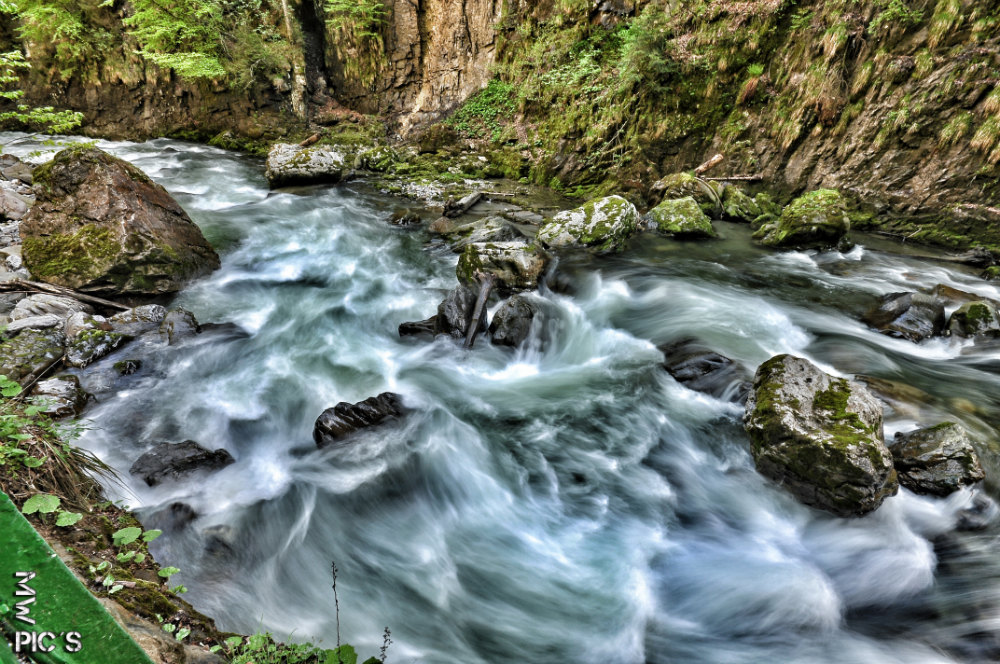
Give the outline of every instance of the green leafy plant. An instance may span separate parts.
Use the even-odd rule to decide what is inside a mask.
[[[336,50],[348,77],[357,78],[366,88],[373,83],[380,69],[385,64],[385,46],[382,34],[388,12],[381,0],[326,0],[324,6],[326,25],[330,40]]]
[[[465,102],[447,121],[448,125],[470,137],[478,138],[488,135],[495,141],[502,131],[504,121],[508,120],[516,109],[513,85],[494,79],[485,88]]]
[[[923,18],[923,12],[918,9],[913,9],[903,0],[877,0],[876,5],[881,9],[874,17],[867,28],[873,33],[885,29],[889,29],[895,25],[911,25],[919,23]]]

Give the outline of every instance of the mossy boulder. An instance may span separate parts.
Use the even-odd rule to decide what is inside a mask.
[[[866,312],[862,319],[868,325],[882,333],[892,337],[902,338],[917,342],[941,334],[945,324],[945,311],[944,304],[934,296],[923,293],[904,292],[887,294],[881,297],[878,303]]]
[[[498,242],[494,243],[476,243],[466,246],[456,266],[456,275],[461,283],[469,285],[477,285],[479,274],[491,274],[496,278],[495,286],[498,292],[504,294],[512,292],[531,290],[536,288],[549,262],[549,256],[536,244],[529,244],[525,242]]]
[[[986,477],[979,459],[965,429],[960,424],[945,422],[932,427],[905,433],[897,433],[890,448],[894,458],[900,484],[916,493],[945,496],[963,487],[977,483]]]
[[[974,337],[984,335],[997,336],[1000,332],[1000,316],[995,305],[985,301],[966,302],[953,312],[948,322],[947,328],[952,336],[965,337]]]
[[[535,238],[545,246],[556,249],[581,248],[597,253],[621,252],[638,226],[639,216],[634,206],[627,200],[619,196],[609,196],[604,198],[593,200],[580,207],[558,213],[541,226]]]
[[[758,219],[765,211],[757,201],[749,196],[737,186],[729,185],[723,189],[721,197],[722,216],[727,220],[740,222],[751,223]]]
[[[682,172],[667,175],[653,184],[650,195],[653,200],[658,201],[683,198],[690,196],[696,201],[703,211],[709,214],[715,214],[721,209],[722,205],[721,197],[723,193],[721,185],[701,179],[688,172]]]
[[[751,451],[758,471],[783,486],[802,502],[840,516],[859,516],[877,509],[885,498],[896,493],[898,485],[891,454],[884,443],[882,406],[861,384],[828,375],[806,360],[786,354],[774,357],[759,367],[747,402],[744,423],[751,440]]]
[[[714,238],[718,236],[712,225],[711,220],[702,210],[694,199],[690,196],[682,198],[665,200],[650,211],[649,215],[655,223],[658,231],[682,239],[697,239]]]
[[[205,239],[200,230],[164,188],[153,182],[139,169],[94,147],[64,149],[50,162],[36,169],[34,177],[37,201],[21,224],[24,263],[33,276],[44,281],[86,292],[107,295],[161,295],[178,291],[190,280],[207,274],[220,266],[219,257]]]
[[[69,339],[66,351],[66,363],[71,367],[84,368],[111,353],[133,338],[129,336],[101,328],[111,326],[106,323],[102,326],[96,326],[81,330],[73,338]]]
[[[345,178],[355,161],[355,153],[348,146],[316,145],[301,147],[296,144],[279,143],[274,145],[268,153],[265,174],[271,188],[298,185],[323,184],[335,184]]]
[[[12,339],[0,343],[0,373],[9,379],[25,383],[38,376],[64,354],[65,337],[60,330],[49,329],[39,330],[29,329],[23,331]]]
[[[753,237],[763,245],[776,248],[824,249],[836,246],[844,237],[851,228],[845,201],[837,190],[829,189],[820,189],[808,193],[796,199],[783,210],[777,222],[761,226]]]

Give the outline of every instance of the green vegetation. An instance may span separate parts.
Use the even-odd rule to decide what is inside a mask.
[[[513,95],[514,91],[513,85],[494,79],[482,90],[467,101],[448,119],[448,125],[469,137],[476,138],[487,136],[495,143],[501,138],[505,122],[510,120],[516,108]]]
[[[380,0],[325,0],[326,28],[328,39],[333,44],[339,60],[343,65],[347,76],[356,79],[367,88],[373,83],[385,61],[385,46],[382,32],[388,11]]]

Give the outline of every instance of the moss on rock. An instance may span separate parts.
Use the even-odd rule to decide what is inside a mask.
[[[805,194],[796,199],[784,209],[776,223],[763,225],[754,235],[754,239],[766,246],[778,248],[782,247],[797,248],[817,248],[821,249],[833,247],[851,230],[844,199],[838,191],[833,189],[820,189]]]
[[[683,198],[665,200],[648,213],[656,224],[658,232],[669,234],[682,239],[694,239],[713,238],[718,236],[712,225],[710,218],[703,212],[694,198],[688,196]]]
[[[583,248],[596,253],[609,253],[623,251],[628,240],[636,230],[638,225],[638,214],[634,206],[627,200],[619,196],[610,196],[591,201],[578,208],[557,213],[540,228],[536,237],[538,241],[551,248]]]

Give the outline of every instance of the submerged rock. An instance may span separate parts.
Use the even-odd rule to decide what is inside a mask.
[[[740,402],[745,401],[750,389],[749,375],[741,366],[732,360],[702,345],[694,339],[685,339],[658,347],[664,354],[663,368],[678,382],[692,390],[709,394],[717,398]]]
[[[533,322],[539,311],[536,305],[529,299],[520,295],[514,295],[503,303],[499,308],[489,326],[490,338],[493,344],[519,347],[529,336]]]
[[[165,481],[171,481],[196,471],[205,470],[218,470],[235,462],[230,453],[222,448],[211,451],[190,440],[179,443],[170,443],[164,442],[156,444],[153,449],[139,457],[130,468],[130,473],[143,479],[149,487],[155,486]]]
[[[826,510],[839,516],[859,516],[877,509],[885,498],[896,493],[898,486],[891,454],[883,442],[883,418],[881,405],[861,384],[828,375],[806,360],[789,355],[778,355],[760,366],[747,401],[744,423],[751,440],[751,449],[758,472],[782,485],[803,503]]]
[[[401,416],[404,412],[401,396],[393,393],[386,392],[354,404],[342,402],[324,411],[316,421],[313,434],[314,440],[319,449],[337,443],[361,429],[372,427]]]
[[[996,306],[989,302],[983,301],[966,302],[951,314],[947,327],[949,332],[952,336],[967,337],[974,337],[984,335],[995,335],[1000,334],[1000,318]]]
[[[219,257],[205,239],[200,230],[171,196],[136,167],[93,147],[63,149],[51,162],[35,170],[35,191],[38,199],[21,224],[24,264],[36,278],[80,291],[113,295],[159,295],[178,291],[191,279],[207,274],[220,266]]]
[[[497,243],[479,243],[467,245],[460,257],[456,269],[456,274],[460,282],[469,285],[478,285],[478,274],[492,274],[496,279],[495,288],[502,293],[514,292],[536,289],[549,261],[549,256],[537,245],[520,242],[499,242]]]
[[[334,184],[340,182],[355,160],[343,146],[317,145],[302,148],[296,144],[275,144],[270,150],[267,157],[265,175],[272,188],[295,185],[321,184],[325,183]]]
[[[605,198],[594,200],[578,208],[557,213],[538,230],[536,240],[551,248],[583,248],[598,253],[620,252],[637,229],[638,223],[638,213],[632,204],[620,196],[610,196]]]
[[[943,303],[926,293],[889,293],[882,297],[879,303],[867,312],[862,319],[865,323],[882,333],[892,337],[903,338],[916,342],[941,334],[945,324],[945,311]]]
[[[711,220],[701,209],[693,198],[687,197],[679,199],[666,199],[648,213],[655,223],[658,231],[662,233],[669,234],[681,239],[694,239],[713,238],[718,236],[712,225]]]
[[[752,236],[763,245],[776,248],[823,249],[835,247],[851,228],[844,199],[836,189],[820,189],[806,194],[796,199],[783,210],[777,222],[763,225]]]
[[[43,412],[54,418],[74,417],[80,414],[91,396],[81,388],[78,377],[71,375],[64,375],[38,382],[31,393],[31,402],[44,407]]]
[[[966,431],[960,424],[946,422],[932,427],[905,433],[897,433],[890,447],[900,484],[917,493],[945,496],[961,488],[983,480],[985,473]]]

